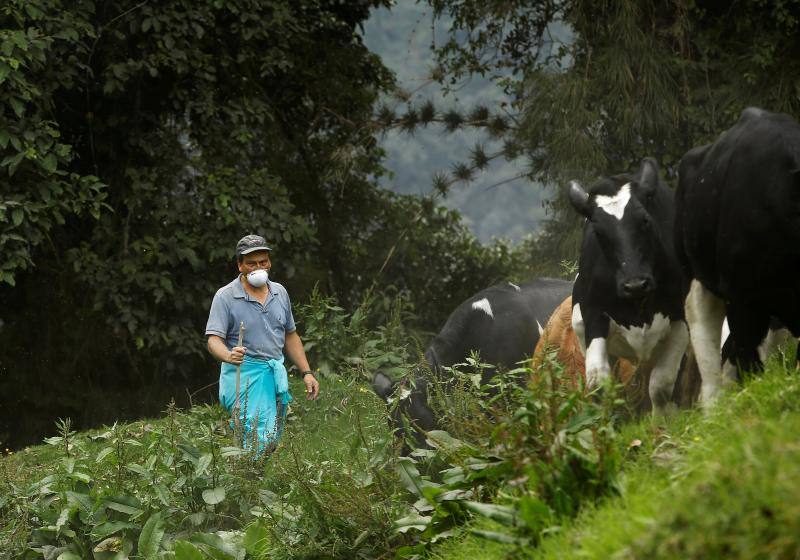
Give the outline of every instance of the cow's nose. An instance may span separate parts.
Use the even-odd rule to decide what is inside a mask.
[[[623,284],[623,290],[626,295],[630,297],[640,297],[648,294],[654,290],[654,282],[652,277],[648,275],[649,276],[640,276],[626,280]]]

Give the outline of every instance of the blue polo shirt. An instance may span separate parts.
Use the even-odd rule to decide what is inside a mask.
[[[245,291],[239,276],[229,284],[219,289],[213,299],[205,332],[206,335],[215,335],[221,337],[229,348],[236,346],[238,341],[240,322],[244,322],[243,345],[248,356],[264,359],[278,359],[282,357],[286,333],[294,332],[296,328],[287,291],[281,284],[268,280],[269,294],[264,305]]]

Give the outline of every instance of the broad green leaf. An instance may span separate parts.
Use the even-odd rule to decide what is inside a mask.
[[[120,512],[132,515],[140,515],[144,511],[138,506],[138,502],[134,499],[123,496],[119,496],[114,498],[108,499],[104,502],[107,508]]]
[[[68,551],[64,552],[62,552],[57,558],[56,560],[82,560],[82,558],[78,555],[72,552]]]
[[[15,113],[17,117],[21,117],[24,113],[25,109],[25,105],[21,100],[13,96],[8,98],[8,102],[11,106]]]
[[[51,173],[55,171],[57,167],[57,157],[52,153],[50,153],[40,160],[41,165],[46,171]]]
[[[207,558],[196,546],[189,542],[180,540],[174,543],[175,560],[207,560]]]
[[[190,541],[197,544],[202,543],[209,547],[202,550],[206,551],[211,550],[220,552],[231,556],[233,560],[237,557],[245,554],[244,546],[243,542],[244,536],[241,531],[218,531],[214,534],[202,533],[197,533],[190,538]]]
[[[155,512],[146,522],[139,536],[138,543],[138,553],[143,556],[147,560],[156,560],[159,549],[165,532],[164,525],[164,521],[160,512]]]
[[[206,453],[201,456],[197,463],[195,470],[195,474],[198,476],[203,474],[211,463],[213,459],[212,455],[210,453]]]
[[[125,468],[130,471],[138,474],[144,477],[148,478],[152,475],[149,471],[142,466],[134,463],[126,464]]]
[[[199,451],[195,447],[181,443],[176,446],[183,451],[185,455],[193,461],[199,459],[200,455],[201,455]]]
[[[15,208],[12,212],[12,222],[14,226],[18,226],[23,222],[24,212],[22,208]],[[59,440],[56,444],[60,443],[61,438],[47,438],[50,439],[57,439]]]
[[[82,472],[79,471],[68,474],[69,478],[88,484],[92,482],[91,476]]]
[[[494,531],[490,531],[474,529],[470,529],[470,533],[477,535],[488,540],[505,544],[512,544],[522,546],[529,544],[527,540],[518,538],[508,534]]]
[[[412,529],[420,531],[424,531],[429,525],[432,519],[430,516],[423,516],[416,512],[413,512],[407,516],[397,520],[393,524],[395,532],[400,533],[405,533]]]
[[[259,558],[266,556],[270,548],[269,534],[266,528],[259,521],[250,525],[246,530],[243,543],[246,551],[249,555]]]
[[[221,448],[220,452],[222,457],[234,457],[248,454],[250,452],[246,450],[239,447],[226,446]]]
[[[102,540],[122,530],[138,528],[138,525],[129,522],[119,521],[107,521],[95,526],[91,532],[92,539],[96,541]]]
[[[161,503],[165,506],[169,506],[171,502],[171,497],[168,490],[163,484],[156,484],[153,488],[156,495]]]
[[[63,527],[69,522],[69,518],[72,512],[71,508],[63,508],[60,513],[55,525],[56,529],[60,532]]]
[[[85,511],[90,512],[93,508],[94,502],[90,496],[86,494],[72,491],[67,491],[66,493],[67,499],[69,504],[75,504]]]
[[[397,460],[396,469],[406,489],[418,496],[422,497],[422,488],[424,483],[412,459],[406,457],[402,457]]]
[[[226,495],[225,489],[221,487],[211,489],[207,489],[202,492],[203,499],[207,504],[212,505],[218,504],[224,500]]]
[[[9,142],[10,138],[10,134],[8,130],[4,129],[0,129],[0,148],[5,149],[7,146]]]
[[[464,442],[452,436],[447,432],[442,430],[431,430],[426,433],[427,437],[426,441],[430,445],[435,448],[443,450],[448,453],[452,453],[463,447],[470,447]]]
[[[102,449],[98,454],[95,460],[96,463],[100,463],[104,458],[114,451],[113,447],[108,446]]]
[[[463,505],[469,510],[508,526],[514,525],[516,518],[515,510],[512,507],[471,501],[463,501]]]

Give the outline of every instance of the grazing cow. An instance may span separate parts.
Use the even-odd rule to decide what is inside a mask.
[[[681,159],[676,202],[675,247],[691,286],[684,306],[692,340],[702,377],[701,402],[712,402],[725,382],[737,378],[737,366],[746,370],[760,367],[758,347],[767,334],[771,320],[776,319],[796,336],[800,335],[800,283],[796,280],[800,266],[800,125],[791,117],[748,107],[737,122],[710,144],[692,149]],[[731,333],[720,354],[720,332],[726,313]]]
[[[518,286],[511,283],[502,283],[480,291],[459,305],[450,315],[441,331],[434,337],[424,353],[424,359],[436,378],[442,375],[442,368],[465,362],[472,351],[478,351],[482,362],[511,368],[530,355],[548,318],[556,307],[571,291],[572,283],[564,280],[542,278]],[[437,426],[435,415],[428,405],[428,381],[419,370],[411,375],[410,386],[405,383],[400,386],[380,371],[373,378],[373,387],[376,393],[390,404],[399,399],[397,405],[391,407],[393,411],[391,422],[399,437],[404,437],[402,416],[406,415],[414,426],[426,432]],[[483,382],[487,381],[497,372],[492,368],[483,372]],[[425,440],[424,434],[414,431],[418,446],[424,446]]]
[[[655,415],[663,414],[673,407],[671,397],[682,359],[688,343],[688,333],[683,311],[686,284],[673,247],[674,200],[672,191],[661,181],[655,160],[644,158],[636,174],[623,174],[601,179],[586,192],[575,180],[570,184],[569,199],[576,210],[586,218],[579,262],[579,274],[574,285],[572,324],[586,357],[586,375],[589,388],[600,384],[610,376],[609,355],[625,358],[651,370],[648,390]]]

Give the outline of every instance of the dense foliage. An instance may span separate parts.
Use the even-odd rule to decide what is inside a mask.
[[[353,309],[368,289],[383,293],[391,284],[429,310],[423,326],[432,330],[443,321],[453,303],[507,274],[511,266],[507,249],[485,249],[471,238],[457,216],[424,202],[396,197],[377,188],[382,155],[368,124],[376,98],[393,83],[389,71],[363,45],[357,29],[379,1],[273,0],[138,2],[13,0],[0,7],[0,387],[9,398],[0,409],[0,440],[16,445],[44,431],[54,417],[71,415],[78,426],[160,410],[173,394],[193,393],[214,380],[216,370],[205,355],[202,333],[213,292],[236,275],[231,248],[244,233],[261,232],[275,248],[273,278],[286,284],[295,301],[303,301],[315,285]]]

